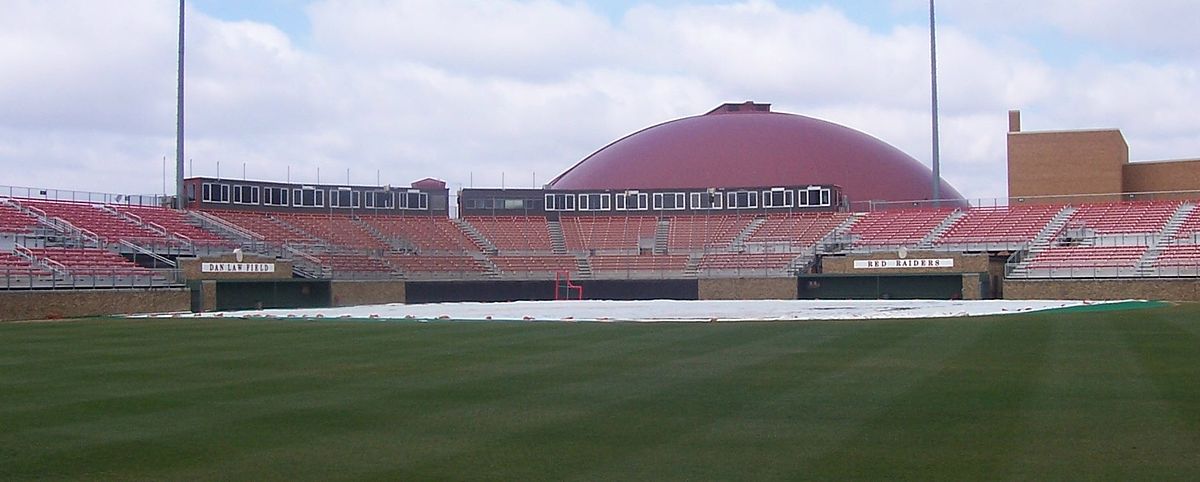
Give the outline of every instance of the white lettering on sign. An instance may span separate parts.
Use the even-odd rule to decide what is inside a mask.
[[[201,271],[205,273],[275,273],[275,263],[215,263],[207,262],[201,264]]]
[[[954,260],[949,258],[942,258],[940,259],[890,259],[868,260],[855,260],[853,265],[855,269],[894,269],[898,268],[905,269],[948,268],[954,267]]]

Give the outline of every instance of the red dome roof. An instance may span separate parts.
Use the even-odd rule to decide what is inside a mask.
[[[595,152],[550,182],[547,188],[564,190],[677,189],[788,186],[823,184],[839,185],[852,202],[873,200],[900,201],[930,199],[932,177],[930,169],[896,148],[862,132],[821,120],[797,115],[771,112],[768,104],[725,104],[704,115],[684,118],[650,127],[620,139]],[[941,187],[941,198],[961,200],[961,195],[943,180]]]

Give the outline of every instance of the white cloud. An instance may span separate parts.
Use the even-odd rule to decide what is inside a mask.
[[[402,183],[428,176],[446,178],[453,185],[500,185],[543,183],[610,141],[649,125],[704,112],[722,102],[748,100],[774,103],[779,110],[823,118],[870,133],[927,162],[930,156],[928,34],[924,25],[899,25],[885,30],[866,28],[832,6],[798,10],[763,0],[704,6],[637,6],[613,20],[582,3],[501,0],[448,2],[323,0],[311,4],[312,38],[301,46],[276,27],[252,22],[226,22],[192,10],[188,18],[188,157],[195,159],[195,174],[212,175],[219,160],[222,175],[240,177],[244,161],[248,177],[299,180],[342,180],[350,167],[352,183]],[[7,3],[0,30],[0,162],[6,183],[126,192],[160,192],[161,157],[173,158],[176,11],[173,2],[19,2]],[[1019,35],[996,34],[1009,26],[1019,33],[1040,13],[1038,26],[1089,39],[1094,25],[1057,15],[1078,4],[1055,0],[1044,7],[1017,9],[1014,2],[947,2],[939,35],[943,174],[968,197],[1004,196],[1005,110],[1018,107],[1026,111],[1026,127],[1051,129],[1114,126],[1124,128],[1136,159],[1198,156],[1197,123],[1189,107],[1198,101],[1197,61],[1186,52],[1134,62],[1096,57],[1061,63]],[[1128,28],[1129,45],[1161,50],[1147,28]],[[1187,17],[1183,4],[1164,3],[1147,10]],[[1111,21],[1150,23],[1143,12]]]

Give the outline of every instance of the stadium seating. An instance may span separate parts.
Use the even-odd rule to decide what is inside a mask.
[[[448,256],[401,254],[391,254],[384,257],[386,262],[406,274],[426,274],[437,273],[451,275],[474,274],[480,274],[485,272],[485,267],[476,259],[469,256]]]
[[[820,212],[811,213],[768,214],[760,226],[751,233],[746,239],[746,243],[788,243],[795,246],[806,247],[814,245],[851,216],[845,213]]]
[[[985,207],[968,209],[964,216],[952,224],[948,230],[937,239],[936,244],[980,244],[1003,243],[1024,243],[1033,240],[1041,230],[1045,228],[1058,212],[1062,210],[1062,205],[1032,205],[989,208]]]
[[[730,215],[697,215],[693,216],[677,216],[670,218],[670,227],[668,237],[668,250],[672,252],[723,249],[728,248],[739,234],[748,227],[753,218],[748,216]]]
[[[1028,270],[1044,270],[1053,276],[1059,274],[1071,276],[1110,276],[1129,275],[1148,248],[1144,246],[1073,246],[1069,247],[1055,246],[1036,254],[1028,263]]]
[[[1176,233],[1176,237],[1181,238],[1195,238],[1197,233],[1200,233],[1200,205],[1190,211],[1184,219]]]
[[[501,216],[497,217],[471,216],[464,219],[485,237],[500,251],[539,252],[552,252],[552,247],[546,217]]]
[[[11,252],[6,252],[0,251],[0,275],[15,274],[41,273],[45,271],[44,269],[29,262],[30,261]]]
[[[463,231],[448,218],[433,216],[394,216],[372,215],[359,217],[365,224],[388,237],[402,240],[410,243],[413,249],[425,254],[479,252],[479,248]]]
[[[153,272],[149,269],[141,267],[114,252],[103,249],[91,248],[29,248],[30,252],[38,259],[47,259],[62,266],[73,275],[148,275]]]
[[[754,271],[785,270],[798,254],[790,253],[707,253],[701,258],[699,266],[701,271],[723,271],[727,270],[740,271]]]
[[[329,266],[333,271],[334,276],[341,274],[353,275],[357,274],[374,275],[384,276],[394,270],[382,259],[364,254],[354,253],[327,253],[316,256],[324,266]]]
[[[1153,264],[1158,267],[1200,267],[1200,245],[1194,244],[1174,244],[1162,247],[1158,257]]]
[[[914,246],[928,235],[954,211],[954,209],[939,209],[885,210],[869,212],[850,227],[850,232],[856,239],[854,244],[858,246]]]
[[[1138,201],[1132,202],[1092,203],[1080,205],[1068,220],[1067,224],[1068,228],[1077,227],[1091,228],[1096,234],[1139,234],[1159,232],[1175,212],[1181,203],[1180,201]]]
[[[169,239],[163,234],[123,218],[96,205],[88,203],[21,199],[20,204],[40,209],[49,216],[61,218],[78,228],[86,229],[107,242],[112,243],[123,240],[135,243],[170,243]]]
[[[286,214],[274,214],[276,218],[309,234],[324,241],[331,246],[366,249],[385,250],[392,248],[387,243],[373,236],[366,227],[347,214],[301,214],[290,213]]]
[[[26,234],[34,231],[38,223],[36,218],[22,212],[15,207],[4,204],[0,204],[0,233]]]
[[[234,245],[230,241],[190,223],[187,217],[183,212],[171,209],[147,206],[136,206],[116,205],[112,208],[123,214],[133,215],[145,222],[150,222],[161,226],[170,233],[184,237],[193,243],[210,245],[229,246]]]
[[[686,267],[689,256],[683,255],[599,255],[588,258],[592,273],[611,271],[624,272],[637,271],[668,272],[676,274],[680,274]]]
[[[235,211],[205,211],[209,214],[237,226],[242,229],[262,236],[265,241],[272,243],[315,244],[320,243],[315,237],[297,228],[281,222],[274,218],[271,213]]]
[[[496,256],[488,258],[496,265],[502,275],[544,275],[562,271],[570,272],[574,274],[579,271],[575,256],[565,255],[542,255],[540,256]]]
[[[652,216],[563,216],[560,220],[568,251],[637,251],[640,239],[654,239],[657,227],[657,219]]]

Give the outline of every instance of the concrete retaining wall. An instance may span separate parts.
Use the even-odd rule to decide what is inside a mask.
[[[185,289],[160,289],[150,290],[114,290],[0,291],[0,321],[37,320],[154,312],[188,311],[190,302],[190,292]]]

